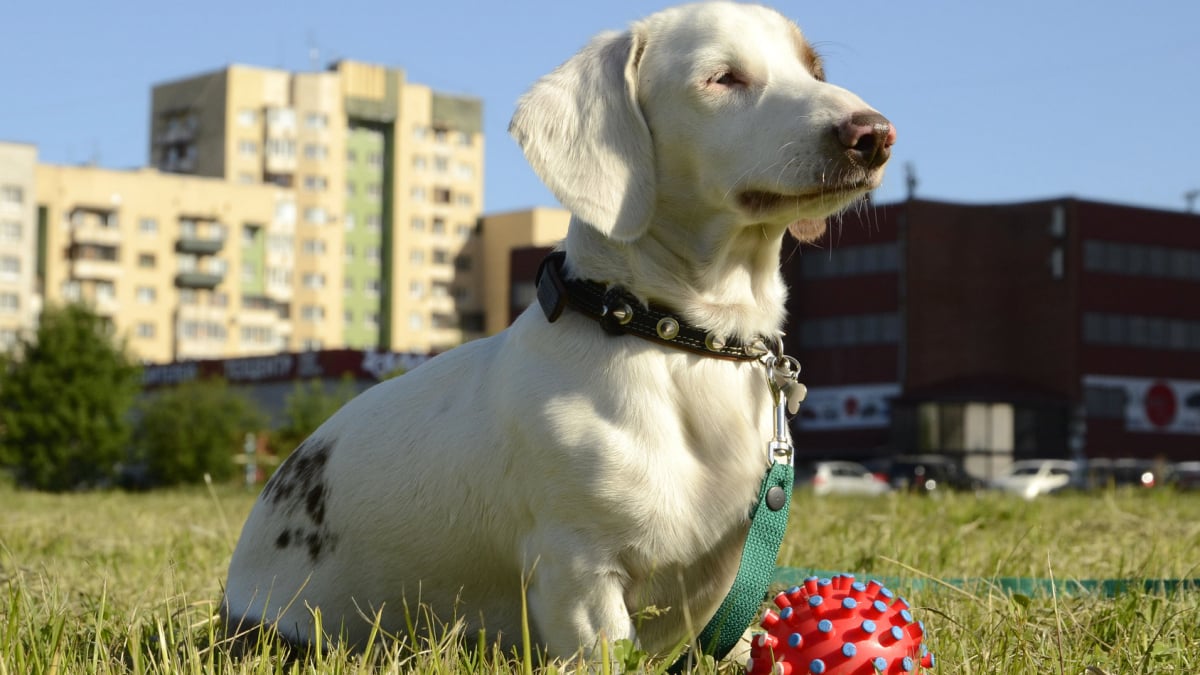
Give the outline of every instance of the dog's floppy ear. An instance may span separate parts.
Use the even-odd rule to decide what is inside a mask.
[[[609,237],[623,242],[639,238],[648,226],[655,199],[655,171],[651,135],[637,100],[638,65],[645,42],[633,31],[602,34],[593,39],[583,50],[539,81],[520,99],[509,129],[537,174],[568,210]]]

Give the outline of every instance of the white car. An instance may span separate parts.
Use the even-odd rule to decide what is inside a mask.
[[[1043,460],[1024,460],[1013,463],[1007,475],[994,480],[992,484],[997,489],[1024,497],[1026,499],[1033,499],[1040,495],[1051,493],[1069,487],[1078,476],[1080,469],[1079,463],[1068,460],[1045,459]]]
[[[819,461],[806,466],[797,466],[796,487],[808,484],[816,495],[842,494],[875,496],[891,492],[891,487],[886,480],[872,473],[860,463],[847,461]]]

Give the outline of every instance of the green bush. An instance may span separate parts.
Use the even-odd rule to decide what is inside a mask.
[[[201,482],[207,473],[217,482],[231,479],[237,470],[233,459],[241,450],[245,434],[258,431],[266,426],[266,416],[252,401],[229,388],[225,380],[217,378],[186,383],[154,394],[141,407],[141,415],[135,435],[135,458],[146,465],[152,482],[161,486]]]
[[[286,399],[283,425],[273,433],[273,445],[281,458],[289,454],[318,427],[357,394],[353,379],[346,375],[334,390],[328,392],[320,379],[315,379],[305,382],[297,381]]]
[[[130,432],[128,414],[140,385],[140,369],[128,355],[124,343],[113,337],[110,323],[83,305],[75,304],[44,309],[34,337],[22,339],[0,369],[0,462],[12,467],[19,484],[47,491],[63,491],[107,483],[116,464],[125,454]]]

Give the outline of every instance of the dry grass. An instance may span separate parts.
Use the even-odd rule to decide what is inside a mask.
[[[250,656],[235,660],[214,644],[214,611],[229,555],[254,496],[232,487],[139,494],[99,493],[57,496],[0,489],[0,675],[34,673],[465,673],[557,672],[562,666],[543,665],[535,654],[504,654],[448,629],[432,637],[398,636],[398,642],[380,641],[367,654],[349,655],[338,651],[290,662],[270,643]],[[1194,578],[1200,575],[1200,496],[1164,492],[1061,496],[1029,503],[994,495],[929,499],[901,496],[878,499],[820,499],[800,493],[780,564],[918,579],[1015,576],[1070,578]],[[1056,674],[1200,673],[1200,591],[1165,594],[1133,592],[1113,597],[1011,596],[982,588],[954,589],[934,583],[900,585],[929,629],[928,643],[938,656],[940,673],[1052,673]],[[630,663],[642,656],[619,644]],[[718,671],[740,673],[740,665],[724,664]]]

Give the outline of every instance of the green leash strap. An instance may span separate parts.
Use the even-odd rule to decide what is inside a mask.
[[[859,575],[877,581],[893,590],[929,591],[952,587],[975,593],[997,592],[1008,595],[1077,597],[1084,596],[1112,598],[1127,593],[1168,594],[1200,591],[1200,578],[1136,579],[1055,579],[1020,577],[929,578],[871,575]],[[782,567],[775,571],[775,584],[786,586],[800,585],[809,576],[832,577],[839,573],[826,570]]]
[[[770,467],[761,485],[757,501],[751,514],[751,525],[742,554],[737,575],[729,592],[715,614],[702,631],[697,641],[703,652],[719,660],[729,653],[741,638],[745,631],[756,619],[776,572],[775,564],[786,531],[794,479],[794,469],[789,463],[777,462]],[[685,653],[671,668],[671,672],[679,672],[686,666],[689,656]]]

